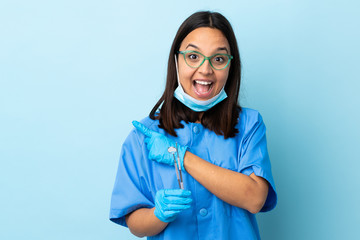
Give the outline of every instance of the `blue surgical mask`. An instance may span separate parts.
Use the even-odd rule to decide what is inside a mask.
[[[219,93],[220,94],[218,94],[212,98],[204,101],[198,100],[185,93],[184,89],[183,89],[179,79],[177,60],[176,55],[175,56],[175,61],[177,76],[178,86],[174,92],[174,95],[179,101],[192,110],[198,112],[202,112],[206,111],[214,106],[226,98],[227,98],[227,95],[223,87]]]

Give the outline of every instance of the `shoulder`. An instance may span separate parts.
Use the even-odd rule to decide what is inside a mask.
[[[246,108],[242,107],[239,116],[237,127],[240,133],[244,133],[243,134],[248,132],[255,128],[260,127],[258,126],[264,125],[262,116],[261,115],[257,110],[249,108]]]
[[[255,122],[262,121],[262,117],[258,110],[254,110],[256,109],[246,108],[242,107],[239,116],[239,122],[244,122],[250,124]]]
[[[157,130],[159,129],[158,124],[159,126],[159,120],[154,120],[152,119],[148,116],[144,118],[139,121],[141,123],[144,125],[148,128],[152,130]]]

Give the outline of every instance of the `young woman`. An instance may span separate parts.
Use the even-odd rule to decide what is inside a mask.
[[[128,227],[133,234],[140,237],[147,236],[152,239],[260,239],[255,214],[260,211],[269,211],[275,207],[277,200],[266,143],[265,127],[261,115],[255,110],[240,107],[238,100],[240,86],[241,64],[236,39],[230,23],[224,16],[215,12],[197,12],[186,19],[177,32],[170,51],[166,86],[163,94],[148,117],[139,122],[133,121],[135,128],[128,136],[122,147],[118,170],[111,203],[110,219],[114,222]],[[182,177],[175,171],[175,167],[181,169]],[[182,179],[184,188],[180,185],[178,179]]]

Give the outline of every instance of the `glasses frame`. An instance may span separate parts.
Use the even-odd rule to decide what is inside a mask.
[[[184,56],[184,60],[187,65],[192,68],[198,68],[207,60],[208,60],[212,68],[216,70],[222,70],[228,67],[228,66],[230,62],[233,58],[233,56],[228,54],[222,53],[217,53],[213,55],[208,57],[201,53],[197,51],[191,50],[187,50],[189,51],[177,51],[177,53],[182,54]],[[203,61],[198,65],[200,66],[194,67],[190,66],[187,62],[185,57],[186,53],[188,53],[191,52],[199,54],[203,56],[204,57]],[[215,68],[210,60],[212,58],[217,55],[224,55],[228,57],[228,61],[226,65],[222,68]]]

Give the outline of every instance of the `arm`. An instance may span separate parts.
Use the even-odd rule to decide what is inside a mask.
[[[165,229],[168,224],[168,223],[159,220],[154,214],[155,207],[150,209],[148,208],[142,208],[138,209],[131,213],[127,215],[125,219],[131,233],[138,237],[151,236],[159,234],[159,233]]]
[[[187,151],[185,155],[183,164],[187,172],[193,177],[202,185],[219,198],[230,204],[247,210],[252,213],[256,213],[260,211],[266,200],[268,192],[268,182],[264,179],[257,176],[253,173],[250,176],[223,168],[210,163],[188,151]]]
[[[142,208],[135,211],[126,216],[125,219],[130,230],[133,234],[139,237],[156,235],[166,228],[169,222],[174,221],[179,213],[186,209],[190,208],[192,200],[191,197],[191,192],[186,190],[180,189],[162,189],[156,192],[155,201],[155,207],[151,209],[146,208]]]
[[[259,212],[265,203],[268,193],[269,187],[268,182],[264,179],[255,175],[254,173],[249,176],[233,171],[219,167],[204,160],[188,151],[186,145],[185,147],[180,145],[178,150],[180,157],[181,164],[190,175],[194,178],[202,185],[219,198],[232,205],[243,208],[252,213],[256,213]],[[138,122],[134,121],[133,123],[136,128],[145,135],[147,139],[146,143],[149,150],[149,158],[158,162],[173,165],[173,160],[171,154],[168,153],[167,149],[171,146],[175,147],[175,142],[169,139],[163,135],[153,131]],[[264,129],[261,131],[257,131],[259,124],[253,126],[254,127],[251,145],[255,145],[262,140],[265,140]],[[250,154],[253,147],[248,147]]]

